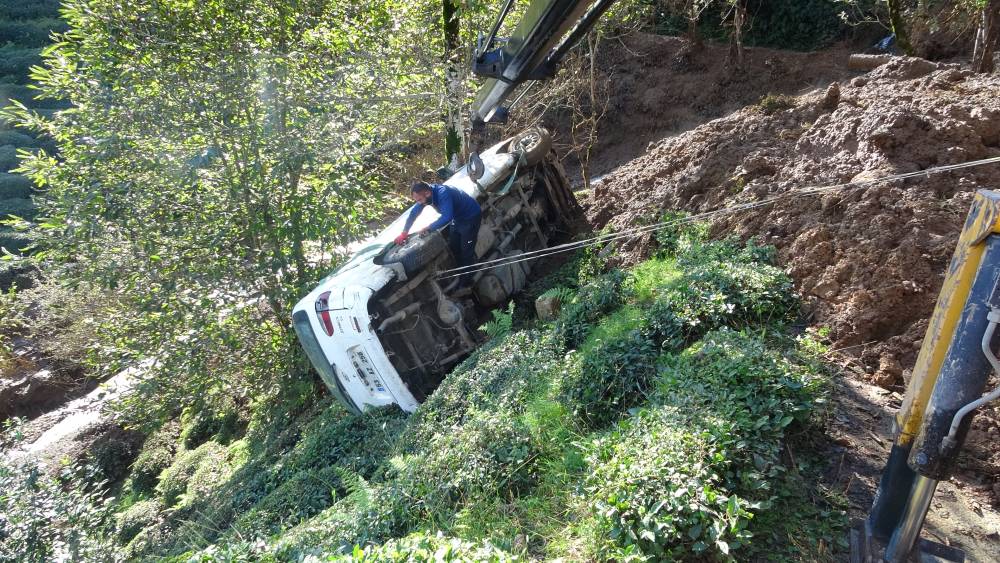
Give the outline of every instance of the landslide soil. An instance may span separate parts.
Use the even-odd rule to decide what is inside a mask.
[[[712,223],[716,236],[755,237],[774,246],[804,299],[808,323],[826,329],[835,360],[844,368],[836,384],[836,408],[829,425],[829,486],[848,495],[854,516],[866,515],[891,441],[890,426],[912,368],[975,189],[1000,189],[1000,165],[991,165],[804,196],[791,195],[801,188],[856,182],[1000,155],[1000,75],[974,75],[957,64],[935,64],[922,59],[898,58],[865,74],[847,71],[848,50],[840,48],[810,54],[750,49],[744,70],[725,67],[726,48],[709,45],[699,48],[677,39],[634,34],[608,46],[599,57],[598,92],[607,92],[607,111],[598,128],[598,143],[591,152],[590,175],[599,179],[585,196],[589,219],[595,228],[623,229],[653,222],[668,210],[702,213],[790,194],[774,204],[715,217]],[[938,491],[925,535],[966,548],[972,561],[1000,561],[1000,447],[1000,411],[993,406],[978,414],[955,476]],[[624,245],[616,255],[630,264],[647,255],[651,242],[647,237]],[[554,112],[547,120],[565,140],[571,133]]]

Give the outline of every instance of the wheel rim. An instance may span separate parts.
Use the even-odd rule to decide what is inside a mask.
[[[522,136],[517,142],[516,147],[518,150],[526,152],[531,150],[539,144],[542,136],[536,131],[529,131]]]

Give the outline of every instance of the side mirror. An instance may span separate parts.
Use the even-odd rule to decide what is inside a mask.
[[[477,152],[472,152],[470,155],[468,165],[468,174],[474,181],[478,182],[485,174],[485,165]]]

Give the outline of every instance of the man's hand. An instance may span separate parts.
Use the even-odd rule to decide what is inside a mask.
[[[394,239],[395,244],[398,245],[404,245],[407,240],[409,235],[405,232],[403,232]]]

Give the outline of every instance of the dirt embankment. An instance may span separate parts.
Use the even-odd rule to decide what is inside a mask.
[[[736,73],[724,67],[725,47],[709,45],[699,52],[677,39],[637,35],[604,53],[610,63],[609,104],[591,164],[592,176],[603,176],[586,199],[591,225],[619,230],[651,222],[670,209],[699,213],[772,198],[803,188],[866,180],[1000,155],[1000,75],[975,75],[957,66],[900,57],[866,74],[848,73],[846,49],[807,54],[751,49],[747,70]],[[802,296],[812,326],[827,327],[845,376],[836,381],[835,406],[830,425],[828,486],[849,496],[854,517],[867,514],[891,441],[891,420],[900,402],[973,194],[978,189],[1000,189],[1000,164],[979,167],[815,195],[781,199],[779,203],[715,218],[713,228],[717,235],[755,236],[774,246]],[[1000,559],[1000,447],[1000,409],[993,406],[978,414],[954,478],[939,489],[925,533],[938,541],[953,542],[968,550],[971,561]],[[626,245],[618,255],[625,264],[639,260],[649,249],[649,238]]]
[[[595,225],[625,228],[674,208],[696,213],[769,198],[795,189],[868,179],[1000,155],[1000,77],[974,75],[951,65],[937,65],[918,59],[898,59],[871,72],[797,96],[772,96],[686,132],[648,145],[639,157],[612,170],[594,191],[588,215]],[[901,385],[904,370],[911,368],[974,189],[1000,187],[1000,166],[993,165],[815,196],[786,199],[775,205],[720,218],[714,223],[717,232],[759,237],[776,246],[807,303],[815,324],[827,326],[835,348],[854,347],[867,371],[884,386]],[[624,260],[635,260],[644,249],[641,243],[628,248]],[[654,113],[639,112],[647,122],[658,119]]]

